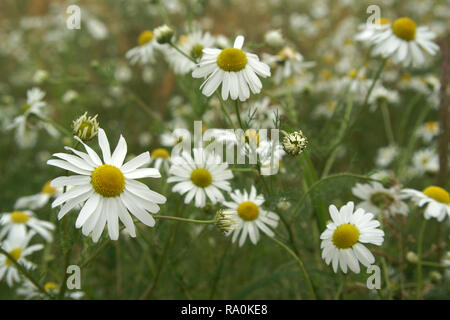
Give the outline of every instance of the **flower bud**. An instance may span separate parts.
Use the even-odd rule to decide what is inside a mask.
[[[96,136],[98,132],[99,124],[97,120],[97,118],[98,114],[93,117],[87,116],[87,112],[85,112],[82,116],[77,119],[73,121],[73,134],[77,136],[84,141],[88,141],[95,137]]]
[[[215,220],[215,224],[218,229],[223,233],[226,235],[227,234],[236,228],[237,224],[237,220],[234,219],[235,215],[235,212],[231,210],[227,210],[221,209],[216,213]]]
[[[416,253],[415,253],[411,251],[409,251],[406,255],[406,260],[409,262],[413,264],[417,264],[419,260],[419,259]]]
[[[174,34],[174,30],[170,27],[166,25],[163,25],[158,27],[154,30],[154,34],[156,39],[158,43],[163,44],[170,43]]]
[[[264,35],[264,39],[267,44],[272,47],[277,48],[283,46],[285,41],[284,40],[282,34],[280,30],[270,30]]]
[[[291,133],[285,135],[282,141],[283,148],[285,152],[293,156],[295,156],[301,154],[306,147],[308,141],[306,137],[302,132],[301,130]]]

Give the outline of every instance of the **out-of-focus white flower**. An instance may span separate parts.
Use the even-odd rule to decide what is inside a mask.
[[[393,145],[389,146],[383,147],[379,149],[377,154],[376,161],[377,166],[381,167],[385,167],[389,166],[398,154],[398,147]]]
[[[440,131],[439,128],[439,123],[436,121],[430,121],[425,123],[424,123],[416,132],[419,137],[426,143],[427,143],[431,142],[434,137],[438,136]]]
[[[374,44],[373,55],[380,55],[385,58],[392,57],[394,63],[398,63],[404,66],[409,66],[418,67],[422,65],[426,62],[424,51],[430,55],[435,55],[439,48],[437,44],[432,41],[435,37],[434,33],[424,26],[418,27],[414,21],[407,17],[403,17],[396,20],[391,24],[382,25],[383,30],[377,33],[368,41]]]
[[[355,187],[352,188],[352,194],[364,201],[358,203],[357,208],[363,208],[365,211],[377,214],[381,212],[394,215],[395,214],[408,215],[408,205],[401,200],[405,198],[401,193],[400,187],[396,186],[389,188],[385,188],[380,182],[369,182],[371,183],[363,184],[357,183]]]
[[[9,253],[11,256],[27,270],[34,269],[35,265],[26,258],[28,256],[35,252],[43,249],[43,244],[28,245],[31,239],[35,235],[35,231],[30,231],[26,234],[23,229],[18,229],[11,233],[1,244],[2,249]],[[20,281],[20,277],[19,272],[13,261],[12,261],[4,255],[0,255],[0,280],[6,277],[6,282],[10,288],[16,283]]]
[[[282,35],[281,30],[277,29],[278,30],[269,30],[269,31],[265,33],[264,38],[265,41],[268,45],[273,47],[276,48],[283,46],[285,42]]]
[[[425,148],[418,151],[414,153],[412,161],[414,173],[419,175],[427,172],[434,173],[439,170],[439,160],[438,156],[436,152],[429,148]]]
[[[62,193],[62,188],[54,188],[50,186],[50,180],[44,184],[44,185],[39,193],[33,195],[21,197],[16,200],[14,207],[16,209],[25,209],[36,210],[41,208],[47,204],[50,199],[57,196]],[[45,161],[48,159],[46,153]]]
[[[126,53],[126,58],[129,59],[131,64],[139,63],[143,65],[155,62],[155,51],[162,46],[156,41],[153,31],[149,30],[145,30],[139,35],[138,40],[138,46],[131,49]]]

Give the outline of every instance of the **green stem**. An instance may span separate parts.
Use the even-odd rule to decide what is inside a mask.
[[[423,261],[420,263],[424,266],[427,266],[439,268],[450,268],[450,265],[444,265],[439,263],[428,261]]]
[[[240,115],[239,104],[239,102],[236,98],[235,103],[235,109],[239,125],[242,130],[245,130],[242,123]]]
[[[173,216],[154,215],[153,217],[156,219],[168,220],[172,220],[184,222],[202,224],[211,224],[215,223],[215,220],[198,220]]]
[[[355,174],[349,173],[337,173],[339,174],[330,175],[325,177],[318,181],[317,181],[311,185],[309,189],[303,194],[298,203],[294,212],[298,211],[302,206],[303,202],[309,194],[321,184],[326,181],[342,177],[351,177],[365,180],[381,182],[379,180],[362,175]]]
[[[175,44],[173,42],[169,42],[168,44],[181,54],[196,64],[198,63],[197,60],[192,57],[186,53]]]
[[[383,102],[380,107],[381,111],[382,111],[384,123],[385,125],[386,135],[390,145],[395,145],[395,141],[392,126],[389,111],[385,102]]]
[[[51,125],[61,133],[61,134],[69,136],[72,136],[72,133],[63,126],[53,120],[49,118],[46,118],[36,114],[32,114],[34,115],[40,120],[47,123]]]
[[[24,276],[40,291],[45,295],[51,299],[53,299],[53,296],[48,293],[43,286],[40,285],[28,272],[25,268],[6,251],[2,248],[0,246],[0,253],[6,256],[6,258],[13,262],[15,265]]]
[[[223,100],[218,91],[216,91],[216,94],[220,103],[221,108],[230,125],[232,126],[235,131],[237,128],[234,124],[228,111],[227,110]]]
[[[307,283],[310,293],[311,299],[315,300],[317,299],[311,279],[308,272],[305,267],[301,259],[296,255],[294,251],[285,244],[277,239],[273,237],[269,237],[270,239],[279,245],[283,248],[298,262],[299,266],[302,271]]]
[[[209,299],[212,300],[215,294],[218,282],[219,282],[220,276],[222,272],[226,256],[231,243],[231,241],[227,241],[227,244],[223,253],[218,267],[216,273],[216,275],[213,281],[212,288],[210,294]]]
[[[417,299],[422,299],[422,257],[423,241],[427,223],[427,219],[424,219],[420,232],[418,240],[418,245],[417,254],[418,258],[417,269]]]
[[[366,95],[364,100],[363,107],[364,108],[366,107],[369,99],[374,88],[376,83],[380,76],[382,71],[384,68],[388,59],[389,58],[384,58],[377,71],[376,72],[375,76],[372,81],[371,85]]]

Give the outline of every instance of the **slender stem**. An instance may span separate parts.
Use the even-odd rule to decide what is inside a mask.
[[[172,220],[186,222],[190,223],[205,224],[211,224],[215,223],[215,220],[199,220],[184,218],[173,216],[152,215],[154,216],[152,217],[156,219],[167,220]],[[101,253],[111,241],[112,240],[108,238],[93,254],[80,265],[80,269],[81,268],[85,267]],[[124,228],[122,225],[121,230]]]
[[[174,220],[184,222],[202,224],[211,224],[215,223],[215,220],[200,220],[185,218],[174,216],[169,216],[157,215],[152,216],[156,219],[169,220]]]
[[[334,297],[334,300],[339,300],[343,291],[344,287],[345,287],[346,279],[346,274],[342,275],[341,274],[341,279],[340,284],[336,293]]]
[[[51,299],[55,298],[47,292],[44,287],[40,285],[22,265],[16,260],[6,251],[2,248],[0,246],[0,253],[4,255],[11,261],[12,261],[22,274],[40,291],[45,295]]]
[[[227,110],[223,100],[222,99],[222,98],[218,92],[217,90],[216,94],[220,103],[221,108],[226,118],[229,123],[233,128],[235,130],[237,129],[233,122],[229,113]]]
[[[159,264],[157,268],[156,274],[153,280],[146,288],[139,298],[141,300],[148,299],[151,295],[158,282],[161,273],[163,268],[166,256],[171,243],[175,236],[181,221],[186,221],[192,219],[184,219],[180,216],[182,216],[186,207],[187,206],[183,206],[179,212],[180,217],[170,217],[172,221],[173,220],[178,220],[178,222],[172,226],[170,233],[164,245],[163,251],[160,258]],[[172,219],[173,218],[180,218],[178,219]],[[161,217],[166,217],[164,216],[158,216]]]
[[[383,271],[384,276],[386,284],[388,297],[388,301],[392,299],[392,289],[391,284],[389,279],[388,268],[385,257],[381,257],[381,260]],[[379,215],[380,227],[384,232],[384,225],[385,227],[384,218],[384,214],[386,213],[382,209]]]
[[[331,150],[331,154],[328,159],[326,163],[323,171],[321,177],[326,177],[331,169],[339,150],[339,146],[345,136],[347,129],[349,126],[350,119],[353,108],[353,95],[350,94],[348,100],[344,114],[344,118],[337,134],[336,138],[332,144]]]
[[[311,299],[315,300],[317,299],[311,279],[308,272],[305,267],[301,259],[296,255],[294,251],[285,244],[277,239],[273,237],[269,237],[270,239],[282,247],[298,262],[299,266],[302,271],[307,283],[310,293]]]
[[[80,268],[84,268],[85,267],[101,253],[111,241],[111,239],[109,238],[106,240],[105,240],[101,246],[87,259],[80,265]]]
[[[444,265],[439,263],[428,261],[421,261],[421,263],[423,266],[427,266],[441,268],[450,268],[450,265]]]
[[[366,95],[364,100],[363,107],[364,108],[366,107],[369,99],[374,88],[376,83],[380,76],[382,71],[384,68],[388,59],[389,58],[384,58],[377,71],[376,72],[375,76],[372,81],[371,85]]]
[[[382,111],[384,123],[385,125],[386,135],[388,139],[390,145],[395,145],[395,141],[392,126],[390,116],[388,108],[386,104],[386,102],[383,102],[380,107],[381,111]]]
[[[49,118],[46,118],[41,116],[37,114],[32,114],[35,116],[40,120],[47,123],[51,125],[61,133],[64,135],[71,136],[72,136],[72,132],[71,132],[68,130],[66,128],[55,121]]]
[[[198,63],[197,60],[192,57],[186,53],[175,44],[172,42],[167,43],[181,54],[196,64]]]
[[[427,219],[424,219],[420,232],[418,240],[418,245],[417,254],[418,258],[417,269],[417,299],[422,299],[422,257],[423,241],[427,223]]]
[[[317,181],[303,194],[298,203],[295,212],[300,209],[303,203],[303,202],[309,194],[321,184],[326,181],[342,177],[351,177],[365,180],[381,182],[379,180],[362,175],[355,174],[349,173],[337,173],[339,174],[330,175],[325,177],[318,181]]]
[[[242,123],[240,115],[239,104],[239,100],[236,99],[235,102],[235,110],[237,117],[239,125],[242,130],[245,130]]]
[[[217,268],[216,274],[214,279],[213,282],[210,294],[209,299],[212,300],[215,294],[218,282],[219,282],[220,276],[222,272],[226,256],[228,252],[231,242],[232,241],[227,241],[227,244],[222,255],[219,265]]]

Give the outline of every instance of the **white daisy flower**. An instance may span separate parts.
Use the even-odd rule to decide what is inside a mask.
[[[24,209],[26,208],[32,210],[36,210],[41,208],[47,204],[49,200],[61,194],[63,190],[62,188],[54,188],[50,186],[50,182],[48,180],[42,188],[40,192],[34,195],[26,196],[18,198],[15,203],[14,208],[17,209]]]
[[[384,57],[392,57],[394,62],[407,66],[411,64],[415,67],[422,66],[425,62],[425,56],[423,51],[434,56],[440,47],[432,41],[435,37],[434,33],[424,26],[418,27],[414,21],[407,17],[403,17],[396,20],[391,24],[386,24],[383,31],[375,34],[371,41],[375,46],[373,50],[373,55],[380,55]]]
[[[233,213],[235,217],[234,219],[237,223],[232,232],[232,242],[235,243],[240,234],[239,242],[239,246],[242,246],[248,236],[253,244],[255,244],[259,241],[260,235],[260,230],[270,237],[274,237],[274,232],[268,227],[276,228],[279,220],[279,215],[261,208],[265,200],[263,195],[258,195],[255,187],[253,185],[249,194],[245,189],[242,193],[240,190],[236,190],[230,194],[232,201],[224,201],[223,204],[230,210],[226,210],[227,213]]]
[[[238,36],[235,40],[233,48],[220,49],[208,48],[203,49],[203,55],[199,64],[192,74],[193,78],[207,78],[200,87],[204,95],[211,96],[222,83],[222,99],[227,100],[229,95],[232,100],[238,99],[245,102],[250,96],[250,90],[255,94],[260,93],[262,88],[262,84],[257,75],[264,77],[268,77],[271,75],[269,66],[259,60],[257,55],[243,51],[242,48],[244,41],[244,36]]]
[[[27,279],[25,279],[21,285],[16,291],[18,295],[23,296],[26,300],[35,299],[39,299],[41,300],[49,298],[36,288],[36,287],[32,282]],[[59,290],[59,285],[54,282],[46,282],[44,285],[44,289],[50,294],[54,296],[58,296]],[[65,291],[64,297],[67,299],[77,300],[81,299],[84,295],[84,293],[80,291]]]
[[[371,183],[363,184],[357,183],[352,189],[352,194],[364,201],[358,204],[357,203],[357,208],[361,208],[368,212],[374,213],[375,215],[381,212],[392,214],[397,214],[408,215],[408,205],[401,200],[405,198],[401,193],[399,188],[395,186],[390,188],[385,188],[380,182],[369,182]]]
[[[379,221],[375,220],[373,213],[366,213],[361,207],[354,212],[354,202],[349,202],[338,210],[334,205],[329,205],[329,211],[333,222],[329,223],[326,230],[320,235],[321,241],[322,257],[328,266],[331,262],[334,272],[337,273],[338,265],[345,274],[348,268],[356,273],[360,273],[360,267],[359,262],[367,267],[374,263],[375,259],[371,252],[366,248],[365,243],[370,243],[380,246],[384,240],[384,232],[378,228],[380,225]]]
[[[223,163],[221,158],[217,155],[213,155],[206,150],[194,148],[193,151],[194,159],[188,152],[182,152],[180,156],[172,157],[172,164],[169,172],[171,176],[168,180],[169,183],[176,182],[172,189],[173,192],[177,192],[182,195],[186,194],[184,202],[188,204],[195,198],[195,207],[205,207],[207,197],[213,203],[222,202],[224,199],[220,189],[227,192],[231,191],[229,179],[234,177],[227,163]]]
[[[94,150],[77,137],[73,137],[85,146],[86,153],[68,147],[64,149],[72,151],[75,155],[63,153],[57,153],[52,155],[62,160],[56,159],[47,160],[47,164],[55,166],[76,173],[76,175],[58,177],[51,182],[51,187],[61,187],[66,186],[73,187],[61,195],[51,204],[53,208],[64,204],[58,214],[58,220],[79,204],[84,203],[76,221],[76,228],[82,228],[82,233],[87,237],[92,231],[92,238],[94,242],[98,241],[106,224],[108,228],[109,237],[113,240],[117,240],[119,236],[119,218],[132,237],[136,237],[134,224],[130,213],[145,225],[152,227],[156,222],[150,213],[157,213],[160,209],[158,205],[167,202],[165,197],[151,190],[144,184],[136,180],[148,177],[157,179],[161,176],[158,170],[154,168],[141,168],[150,162],[149,152],[145,152],[127,162],[123,163],[127,153],[127,145],[125,139],[121,136],[113,153],[111,154],[110,146],[104,130],[100,128],[98,132],[98,140],[103,156],[103,162]]]
[[[424,125],[419,128],[416,133],[425,143],[427,143],[431,142],[434,137],[438,136],[440,131],[439,127],[439,123],[436,121],[431,121],[424,123]]]
[[[18,230],[17,232],[13,232],[10,236],[1,243],[2,249],[9,253],[11,256],[27,270],[33,269],[35,265],[25,258],[35,252],[43,249],[43,244],[37,244],[28,246],[30,240],[35,234],[34,230],[24,234],[23,230]],[[13,287],[14,283],[20,281],[19,273],[13,261],[12,261],[4,255],[0,255],[0,281],[5,277],[9,287]]]
[[[393,145],[389,146],[383,147],[379,149],[377,154],[376,161],[377,166],[381,167],[385,167],[389,166],[398,154],[398,147]]]
[[[380,18],[379,20],[374,22],[375,23],[366,23],[362,24],[357,28],[361,31],[357,34],[356,34],[354,38],[356,41],[369,42],[373,41],[374,37],[381,32],[384,31],[386,25],[390,25],[391,23],[390,19]]]
[[[154,166],[156,169],[161,170],[161,166],[165,170],[163,171],[168,172],[170,168],[170,154],[168,150],[164,148],[158,148],[153,150],[150,156],[151,160],[150,164]]]
[[[263,60],[269,65],[275,67],[274,80],[276,84],[280,84],[282,80],[301,74],[304,70],[313,66],[314,66],[314,62],[305,62],[303,56],[297,51],[290,47],[285,47],[276,54],[277,55],[264,54]]]
[[[0,239],[2,239],[6,236],[12,233],[19,231],[26,233],[27,227],[33,230],[42,237],[48,242],[52,242],[52,235],[51,233],[55,228],[53,224],[49,222],[37,219],[32,211],[25,210],[23,211],[14,211],[9,213],[5,213],[1,214],[0,223],[2,227],[0,234]]]
[[[448,214],[450,217],[450,196],[448,192],[444,189],[440,187],[436,186],[429,186],[421,192],[413,189],[404,189],[403,192],[406,196],[411,198],[419,207],[426,207],[425,209],[424,216],[426,219],[435,218],[439,221],[443,221]]]
[[[149,63],[153,63],[155,60],[155,51],[161,47],[155,39],[153,31],[149,30],[145,30],[139,35],[138,40],[138,46],[131,49],[126,53],[126,58],[129,59],[131,64],[139,63],[143,65]]]
[[[369,104],[371,105],[370,110],[372,112],[376,110],[379,104],[384,103],[389,103],[394,104],[398,103],[399,99],[399,96],[397,91],[391,89],[387,90],[384,86],[378,85],[376,86],[375,86],[369,98]]]
[[[33,88],[27,91],[27,97],[26,104],[22,107],[21,112],[6,129],[9,130],[15,129],[15,138],[20,148],[28,148],[35,145],[38,136],[37,131],[42,128],[47,130],[48,133],[53,136],[58,136],[59,132],[49,124],[41,122],[40,121],[36,123],[29,121],[31,114],[41,118],[46,117],[47,111],[45,108],[47,105],[43,99],[46,93],[38,88]]]
[[[204,33],[201,31],[195,31],[187,35],[181,36],[178,41],[178,45],[180,49],[188,54],[195,59],[200,59],[203,55],[203,49],[212,47],[215,42],[215,38],[208,32]],[[196,67],[195,63],[174,49],[171,49],[170,53],[167,57],[169,61],[173,66],[174,72],[178,74],[186,74],[192,71]]]
[[[423,174],[427,172],[436,173],[439,169],[439,158],[437,153],[433,150],[429,148],[419,150],[414,153],[412,160],[413,165],[414,173],[419,175]]]

